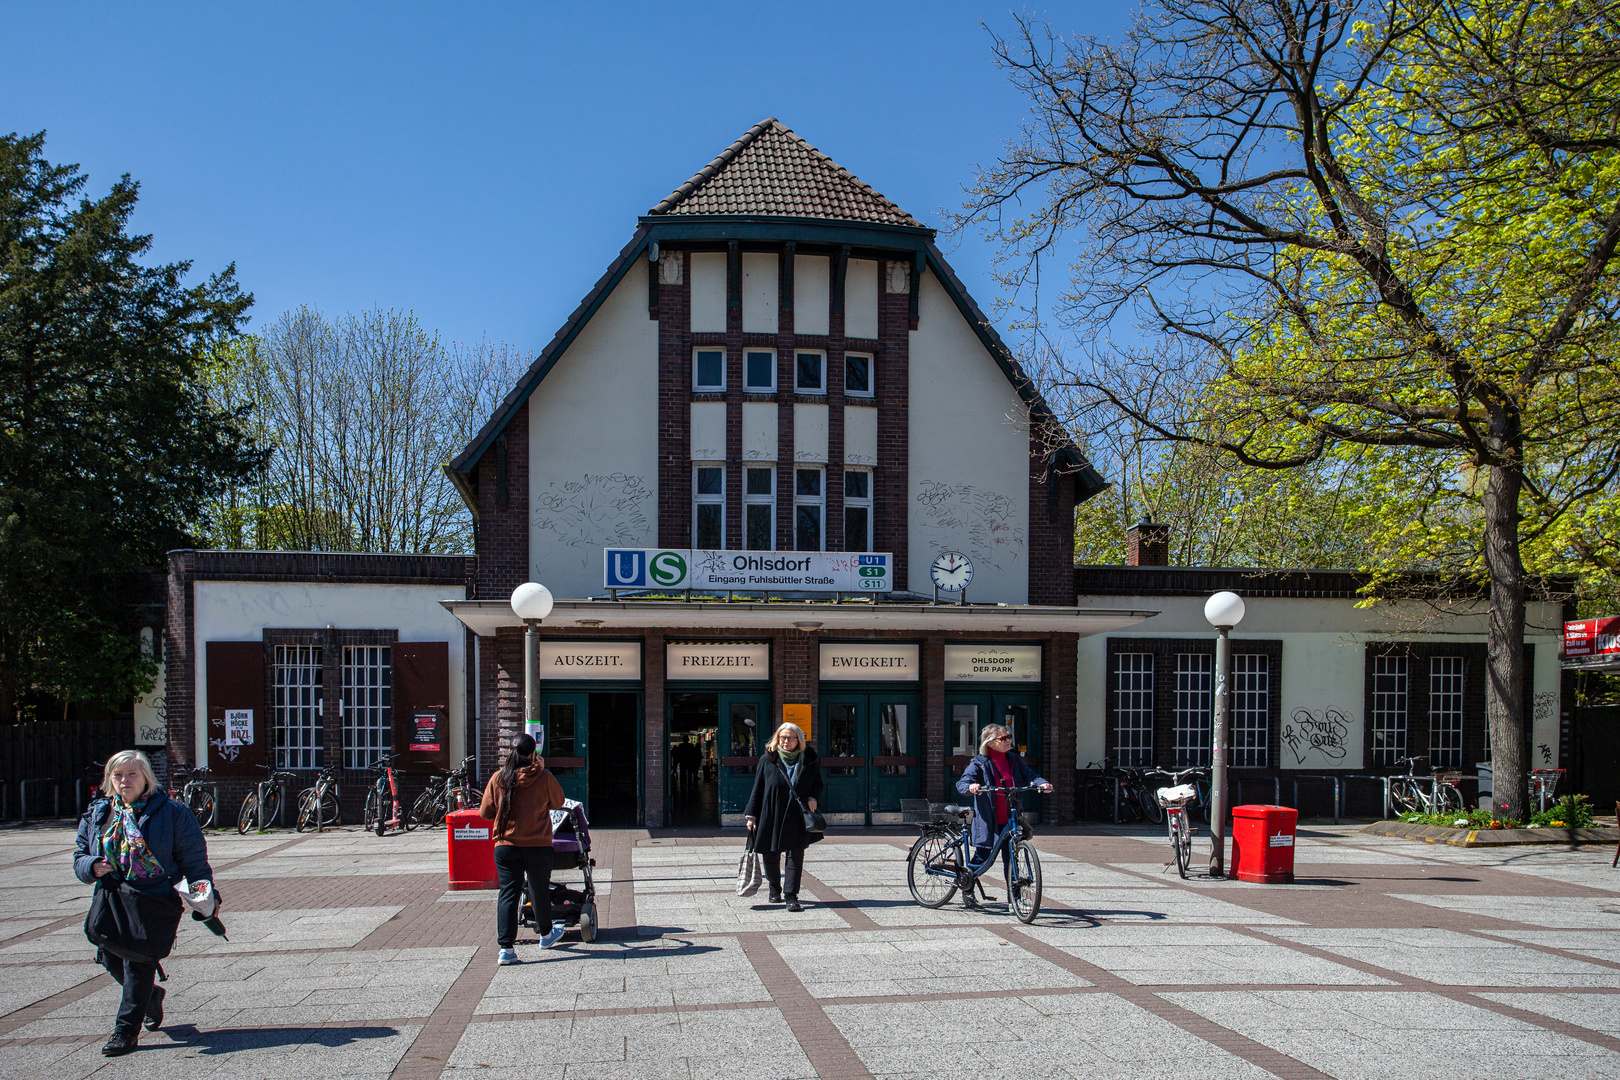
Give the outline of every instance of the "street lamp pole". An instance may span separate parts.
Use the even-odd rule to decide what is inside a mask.
[[[524,671],[525,675],[524,731],[532,735],[540,742],[542,729],[540,711],[539,629],[541,622],[552,610],[553,598],[546,586],[533,582],[526,582],[512,592],[511,606],[515,614],[525,623]]]
[[[1229,631],[1241,621],[1245,612],[1244,601],[1233,592],[1219,592],[1210,597],[1205,606],[1206,620],[1218,630],[1214,663],[1214,698],[1212,744],[1210,826],[1211,840],[1210,875],[1216,877],[1225,877],[1225,836],[1229,797],[1228,783],[1229,671]]]

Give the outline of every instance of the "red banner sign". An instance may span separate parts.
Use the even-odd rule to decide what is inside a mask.
[[[1565,622],[1564,627],[1564,641],[1563,654],[1566,658],[1620,656],[1620,617]]]

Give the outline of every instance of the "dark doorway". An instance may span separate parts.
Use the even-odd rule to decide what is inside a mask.
[[[1587,706],[1575,708],[1573,731],[1573,765],[1570,776],[1571,787],[1559,793],[1585,793],[1591,799],[1593,813],[1610,814],[1620,798],[1620,706]]]
[[[637,819],[639,769],[637,747],[639,727],[638,694],[631,692],[590,693],[588,705],[589,742],[589,782],[588,815],[593,826],[633,826]]]
[[[671,826],[714,826],[720,823],[718,768],[716,741],[719,724],[720,695],[716,693],[689,692],[671,694],[668,763],[668,783],[671,796]]]

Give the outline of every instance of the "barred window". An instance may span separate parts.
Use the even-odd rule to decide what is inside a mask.
[[[318,646],[275,646],[273,657],[273,713],[274,762],[277,769],[310,769],[322,767],[322,649]]]
[[[1230,764],[1235,767],[1265,768],[1269,763],[1270,666],[1268,657],[1263,654],[1235,654],[1233,660],[1230,707],[1231,713]]]
[[[1460,656],[1433,656],[1430,661],[1430,762],[1435,768],[1456,769],[1463,765],[1463,744],[1464,658]]]
[[[1408,658],[1403,655],[1378,655],[1373,658],[1372,767],[1397,766],[1408,754]]]
[[[1121,653],[1116,655],[1115,710],[1115,741],[1118,764],[1132,766],[1150,766],[1153,762],[1154,690],[1153,686],[1154,658],[1152,653]]]
[[[342,711],[344,743],[344,767],[363,768],[375,763],[378,757],[392,749],[391,646],[348,646],[343,649]]]
[[[1211,736],[1213,709],[1213,655],[1208,653],[1177,653],[1176,675],[1175,734],[1175,763],[1177,768],[1211,766]]]

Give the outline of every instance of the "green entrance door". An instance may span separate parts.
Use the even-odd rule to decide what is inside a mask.
[[[1006,726],[1013,734],[1016,747],[1029,765],[1039,774],[1043,769],[1039,692],[949,693],[946,697],[946,737],[947,745],[944,799],[949,802],[964,803],[966,798],[958,793],[956,784],[967,765],[978,751],[980,733],[985,726],[996,723]],[[1024,797],[1024,807],[1033,813],[1039,814],[1041,795],[1031,794]]]
[[[631,691],[542,690],[541,713],[545,728],[544,757],[567,797],[583,803],[593,825],[634,825],[640,818],[640,693]]]
[[[683,690],[669,694],[668,718],[669,810],[668,821],[675,826],[712,826],[728,823],[739,823],[751,792],[757,758],[768,738],[770,691],[696,691]]]
[[[899,800],[919,797],[920,783],[917,749],[920,739],[920,717],[915,693],[871,693],[825,694],[821,700],[821,729],[817,740],[825,786],[823,810],[833,824],[886,824],[899,822]]]
[[[588,718],[588,692],[542,691],[541,713],[545,724],[545,737],[542,752],[548,767],[556,777],[566,797],[586,804],[589,817],[588,790],[589,785],[588,760],[589,729]]]

